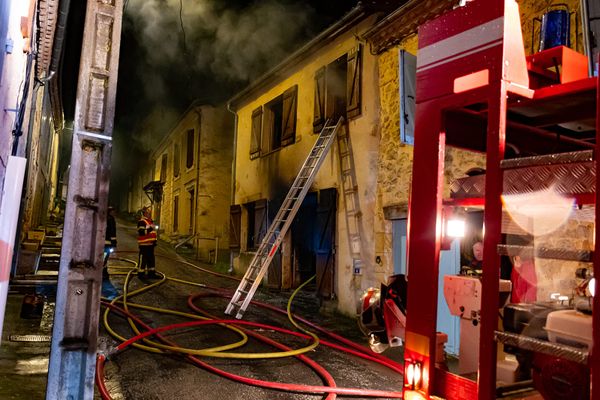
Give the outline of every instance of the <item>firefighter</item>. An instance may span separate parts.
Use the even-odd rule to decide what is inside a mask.
[[[142,210],[142,215],[137,224],[138,236],[138,243],[140,255],[140,262],[138,268],[138,277],[142,278],[146,277],[153,279],[158,278],[155,268],[155,262],[154,249],[157,244],[157,236],[151,216],[150,208],[145,206]]]
[[[114,208],[108,206],[105,239],[105,243],[103,255],[102,287],[102,297],[112,300],[119,295],[119,293],[111,282],[108,271],[108,260],[111,253],[115,250],[117,245],[116,228],[116,222],[113,214],[114,212]]]

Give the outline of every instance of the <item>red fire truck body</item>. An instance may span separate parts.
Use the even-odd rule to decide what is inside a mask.
[[[502,219],[503,211],[502,195],[509,191],[514,194],[555,186],[561,196],[572,198],[577,205],[594,205],[597,201],[597,164],[600,159],[595,144],[569,136],[550,135],[543,126],[595,119],[597,138],[600,109],[598,99],[598,78],[588,77],[588,58],[565,47],[557,47],[529,56],[525,55],[518,4],[514,0],[475,0],[419,27],[417,72],[416,119],[412,186],[409,210],[407,323],[405,341],[405,399],[417,399],[438,396],[450,399],[496,399],[496,383],[500,266],[499,245],[503,245]],[[479,361],[477,380],[470,380],[435,366],[439,259],[444,237],[444,207],[483,206],[485,229],[480,320]],[[477,178],[481,184],[475,193],[458,195],[446,202],[443,197],[445,149],[447,145],[485,153],[485,175]],[[507,175],[524,176],[519,169],[535,167],[535,159],[524,164],[503,165],[507,142],[530,149],[527,153],[536,155],[548,174],[546,178],[516,183]],[[562,178],[544,155],[563,152],[575,152],[562,158],[584,157],[589,179],[584,182],[573,179],[561,186]],[[600,352],[590,352],[584,361],[593,388],[600,388]],[[600,314],[593,316],[593,344],[600,344]],[[590,263],[596,266],[600,252],[596,240],[594,251],[590,253]],[[591,398],[600,400],[600,389],[591,391]],[[593,297],[593,306],[599,309],[600,296]],[[595,237],[600,237],[599,224],[595,224]],[[420,380],[415,383],[414,374],[418,369]],[[529,118],[515,119],[514,115],[525,115]],[[579,165],[568,160],[564,165]]]

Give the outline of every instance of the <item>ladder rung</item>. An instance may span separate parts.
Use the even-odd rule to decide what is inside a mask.
[[[275,218],[262,241],[234,295],[226,309],[228,315],[235,307],[239,307],[236,318],[241,318],[255,291],[259,276],[263,276],[268,268],[274,252],[289,228],[289,221],[294,218],[299,207],[306,194],[307,187],[311,185],[318,169],[331,146],[334,137],[344,119],[340,118],[337,124],[325,126],[318,137],[290,189]]]

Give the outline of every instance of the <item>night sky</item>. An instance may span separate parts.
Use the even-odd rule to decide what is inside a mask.
[[[209,104],[222,104],[240,90],[356,6],[356,0],[125,0],[125,7],[121,43],[112,163],[111,202],[116,204],[119,188],[126,189],[128,180],[147,159],[145,154],[157,144],[194,100]],[[75,104],[75,95],[86,2],[71,1],[65,49],[60,77],[66,123],[67,127],[72,126]],[[63,141],[61,171],[66,170],[70,157],[70,130],[66,129]]]
[[[308,1],[292,0],[125,0],[115,124],[112,171],[111,201],[115,201],[117,187],[126,188],[128,179],[145,159],[144,152],[154,147],[173,125],[181,114],[195,100],[210,104],[223,103],[234,94],[338,19],[356,5],[355,0],[312,0]]]

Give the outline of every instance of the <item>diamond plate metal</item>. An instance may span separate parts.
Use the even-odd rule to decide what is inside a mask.
[[[596,169],[592,151],[575,152],[504,160],[501,165],[504,170],[503,194],[515,194],[528,193],[553,188],[558,194],[574,195],[595,193]],[[485,175],[476,176],[457,179],[450,185],[451,198],[458,199],[464,198],[485,197]]]

